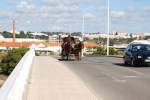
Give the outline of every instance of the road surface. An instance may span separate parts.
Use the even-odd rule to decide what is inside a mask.
[[[82,79],[85,85],[101,100],[150,100],[150,67],[136,67],[124,66],[123,63],[122,58],[108,57],[84,57],[82,61],[60,61],[65,65],[81,79]]]

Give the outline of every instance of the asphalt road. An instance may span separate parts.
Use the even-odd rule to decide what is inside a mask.
[[[63,65],[64,64],[72,71],[81,79],[82,79],[86,86],[101,100],[150,100],[150,67],[136,67],[124,66],[123,63],[122,58],[108,57],[85,57],[81,60],[83,61],[62,61]]]

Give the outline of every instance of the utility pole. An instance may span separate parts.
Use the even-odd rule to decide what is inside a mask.
[[[1,26],[0,24],[0,32],[2,32],[3,28],[2,24]]]
[[[71,37],[71,25],[69,25],[69,34]]]
[[[85,29],[84,25],[85,27],[85,16],[83,16],[82,23],[82,35],[81,36],[84,41],[84,35]]]
[[[110,42],[109,38],[110,28],[110,4],[109,0],[106,2],[108,2],[107,15],[107,56],[109,56],[109,40]]]
[[[84,42],[84,38],[85,28],[85,16],[83,14],[83,17],[82,28],[81,39],[82,37],[82,42]],[[81,54],[82,52],[81,56],[83,57],[84,56],[83,53],[84,49],[83,47]]]

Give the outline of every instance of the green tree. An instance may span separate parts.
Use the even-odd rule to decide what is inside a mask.
[[[106,49],[103,47],[98,47],[100,48],[96,48],[98,49],[94,52],[93,51],[93,55],[106,55]]]
[[[107,50],[106,49],[105,47],[100,47],[98,48],[97,49],[94,53],[93,51],[93,55],[106,55]],[[109,48],[109,54],[112,55],[122,55],[124,53],[120,50],[118,50],[114,48]]]
[[[9,75],[13,70],[18,63],[24,55],[28,50],[27,48],[19,48],[17,49],[13,49],[8,51],[5,57],[2,59],[0,64],[2,72],[7,75]]]
[[[4,36],[6,38],[12,38],[13,34],[12,36],[12,33],[5,31],[3,33],[2,31],[2,36]]]

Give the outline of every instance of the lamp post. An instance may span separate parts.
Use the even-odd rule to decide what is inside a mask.
[[[0,32],[2,32],[3,28],[2,24],[1,26],[0,24]]]
[[[85,16],[83,14],[82,25],[82,35],[81,36],[84,41],[84,37],[83,37],[85,29],[84,24],[85,26]]]
[[[83,14],[82,25],[82,31],[81,35],[82,41],[84,41],[84,37],[85,27],[84,28],[85,24],[85,16]],[[81,54],[82,58],[84,56],[83,53],[84,49],[83,47]]]
[[[110,4],[109,0],[107,2],[107,7],[108,5],[107,10],[107,56],[109,56],[109,40],[110,42],[109,38],[110,28]]]

